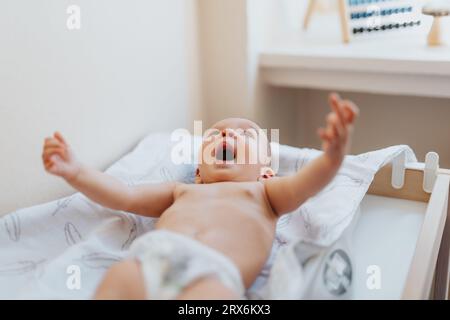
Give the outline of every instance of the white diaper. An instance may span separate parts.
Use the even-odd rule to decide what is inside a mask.
[[[231,289],[242,298],[245,290],[239,270],[230,259],[218,252],[189,237],[169,231],[163,230],[155,230],[148,233],[138,238],[130,247],[130,254],[138,259],[141,264],[142,270],[144,275],[147,294],[152,299],[173,299],[177,297],[183,289],[195,280],[205,276],[212,275],[217,277],[225,285]]]

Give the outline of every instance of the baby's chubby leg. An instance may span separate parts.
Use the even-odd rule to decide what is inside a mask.
[[[142,300],[152,298],[147,296],[145,285],[144,277],[142,272],[140,263],[135,260],[126,260],[113,265],[108,271],[97,289],[93,299],[102,300]],[[239,299],[238,295],[224,285],[215,276],[207,276],[194,281],[189,285],[178,295],[177,299],[184,300],[222,299]]]
[[[126,260],[113,265],[108,271],[97,289],[93,299],[102,300],[142,300],[147,298],[144,283],[144,279],[139,262],[135,260]]]

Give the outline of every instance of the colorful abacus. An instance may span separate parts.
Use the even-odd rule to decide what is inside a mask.
[[[351,29],[351,33],[355,36],[365,34],[387,32],[415,27],[421,25],[420,13],[420,9],[417,5],[415,0],[348,0],[349,24]]]
[[[342,32],[343,42],[349,42],[352,35],[356,37],[369,34],[380,34],[405,29],[410,29],[421,24],[420,8],[416,0],[328,0],[331,1],[338,1]],[[310,0],[304,22],[304,29],[308,28],[309,21],[315,9],[316,0]]]

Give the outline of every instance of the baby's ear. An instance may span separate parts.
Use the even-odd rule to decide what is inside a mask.
[[[272,168],[268,167],[263,167],[262,169],[261,167],[261,172],[260,176],[258,180],[264,180],[269,179],[275,176],[275,174]]]
[[[201,176],[200,175],[200,171],[198,167],[196,170],[196,172],[194,182],[196,184],[202,184]]]

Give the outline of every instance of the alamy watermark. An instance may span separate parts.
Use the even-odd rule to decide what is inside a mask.
[[[367,289],[372,290],[380,290],[381,288],[381,270],[380,266],[376,265],[369,265],[366,270],[367,277],[366,281],[366,285]]]
[[[82,275],[80,266],[76,265],[69,265],[66,269],[67,278],[66,279],[66,285],[67,289],[72,291],[75,290],[81,290],[82,286]],[[369,265],[366,269],[367,278],[366,279],[366,288],[369,290],[381,290],[381,282],[382,278],[380,266],[376,265]],[[345,284],[348,288],[349,283]],[[337,287],[333,289],[337,289]]]
[[[70,290],[80,290],[82,285],[81,280],[81,268],[77,265],[69,265],[66,269],[66,274],[68,275],[66,281],[66,287]]]
[[[76,5],[70,5],[69,7],[68,5],[66,12],[68,15],[67,19],[66,24],[68,30],[77,30],[81,29],[81,10],[80,6]]]

